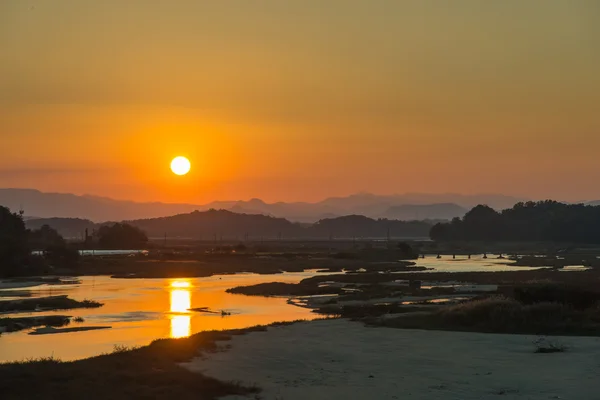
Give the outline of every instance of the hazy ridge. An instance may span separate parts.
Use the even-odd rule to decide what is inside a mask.
[[[0,205],[6,206],[15,211],[22,208],[28,217],[48,218],[53,217],[88,219],[95,222],[129,220],[162,217],[212,209],[223,209],[240,213],[268,215],[287,219],[291,221],[312,223],[322,219],[354,214],[368,217],[411,220],[416,219],[449,219],[463,216],[467,210],[479,204],[486,204],[497,209],[507,208],[524,199],[495,194],[484,195],[436,194],[423,194],[413,193],[393,195],[378,195],[367,193],[359,193],[344,197],[331,197],[315,203],[301,202],[283,202],[267,203],[259,199],[253,199],[246,201],[217,201],[206,204],[177,204],[154,202],[134,202],[87,195],[77,195],[65,193],[46,193],[33,189],[0,189]]]

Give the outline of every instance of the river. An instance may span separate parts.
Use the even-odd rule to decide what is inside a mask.
[[[81,284],[61,285],[44,285],[15,289],[13,294],[31,297],[41,297],[65,294],[77,300],[91,299],[104,303],[104,307],[93,309],[79,309],[32,313],[21,313],[5,314],[1,317],[22,317],[34,315],[65,315],[84,318],[84,323],[71,322],[70,327],[109,326],[111,329],[43,335],[29,335],[28,330],[0,335],[0,362],[52,356],[65,360],[81,359],[112,351],[115,346],[143,346],[158,338],[180,338],[202,331],[241,328],[280,321],[287,321],[299,319],[310,319],[318,317],[307,309],[288,304],[286,298],[249,296],[230,294],[224,291],[230,287],[276,281],[295,283],[307,277],[316,275],[313,270],[301,273],[286,273],[274,275],[241,274],[194,278],[170,279],[112,279],[108,276],[81,277]],[[188,309],[205,307],[217,313],[193,312]],[[3,299],[10,299],[10,291],[2,290]],[[221,316],[221,310],[232,315]]]
[[[318,274],[315,270],[298,273],[285,273],[273,275],[241,274],[194,278],[168,279],[113,279],[108,276],[94,276],[80,277],[80,284],[23,286],[12,289],[0,289],[1,300],[8,300],[19,296],[42,297],[65,294],[77,300],[89,299],[104,303],[104,307],[93,309],[60,310],[50,312],[5,314],[0,317],[21,317],[35,315],[65,315],[84,318],[82,323],[72,322],[69,327],[107,326],[111,329],[43,335],[30,335],[28,330],[0,335],[0,362],[52,356],[65,360],[81,359],[112,351],[115,346],[143,346],[158,338],[179,338],[203,331],[242,328],[279,321],[287,321],[299,319],[311,319],[319,317],[308,309],[288,304],[287,298],[236,295],[224,292],[229,288],[274,281],[296,283],[303,279]],[[485,259],[479,255],[471,258],[444,256],[441,260],[434,257],[417,260],[417,265],[434,269],[430,272],[458,272],[520,270],[532,268],[506,266],[507,260],[493,258]],[[194,312],[189,309],[206,307],[216,313]],[[222,316],[221,311],[232,314]]]

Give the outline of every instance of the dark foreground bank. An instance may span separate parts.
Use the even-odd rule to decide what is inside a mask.
[[[207,400],[229,395],[246,395],[259,392],[258,388],[210,378],[181,367],[180,364],[200,355],[217,351],[216,341],[228,341],[234,336],[254,331],[266,330],[266,327],[260,326],[241,330],[202,332],[186,338],[178,339],[162,339],[152,342],[149,346],[133,349],[116,348],[112,353],[78,361],[66,362],[51,358],[12,363],[0,364],[0,396],[3,400],[22,399],[98,400],[141,399],[198,399]]]

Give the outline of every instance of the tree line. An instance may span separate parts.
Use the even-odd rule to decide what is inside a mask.
[[[510,208],[499,212],[485,205],[478,205],[465,214],[464,218],[455,218],[450,222],[437,224],[432,227],[430,233],[430,238],[435,241],[500,241],[523,242],[551,242],[593,244],[600,244],[600,206],[594,206],[579,204],[568,204],[549,200],[537,202],[521,202]]]
[[[78,243],[69,243],[53,228],[46,224],[42,225],[37,229],[28,229],[21,214],[11,212],[8,208],[0,206],[0,277],[14,276],[46,272],[52,269],[66,268],[71,269],[77,267],[79,259],[79,248],[84,247],[93,243],[95,247],[106,248],[132,249],[143,248],[149,239],[139,228],[119,223],[103,226],[93,235]]]

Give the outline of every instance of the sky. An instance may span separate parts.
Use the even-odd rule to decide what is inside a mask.
[[[92,194],[139,201],[202,202],[259,197],[267,201],[311,201],[363,191],[378,193],[499,193],[543,199],[578,200],[600,198],[600,167],[597,161],[600,145],[600,2],[593,0],[509,0],[499,1],[369,0],[209,1],[193,0],[1,0],[0,5],[0,187],[25,187],[48,191]],[[190,158],[192,171],[178,178],[169,171],[170,159],[180,155]]]

